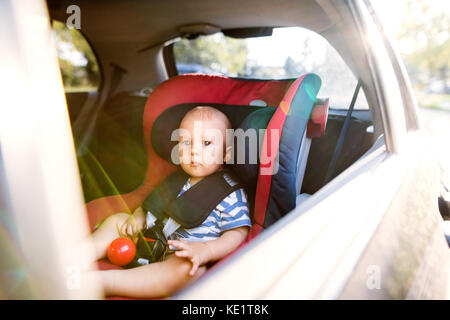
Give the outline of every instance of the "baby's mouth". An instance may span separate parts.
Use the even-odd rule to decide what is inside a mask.
[[[199,162],[195,162],[193,160],[190,164],[191,167],[199,167],[201,164]]]

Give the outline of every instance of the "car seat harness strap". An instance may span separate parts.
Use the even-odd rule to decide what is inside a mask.
[[[171,218],[184,228],[188,229],[193,228],[201,224],[209,215],[219,203],[231,193],[242,187],[229,170],[223,170],[215,173],[201,180],[190,188],[178,196],[179,192],[186,182],[189,176],[183,171],[179,170],[172,174],[161,183],[158,186],[146,199],[142,205],[144,211],[150,212],[158,219],[163,220],[166,218]]]

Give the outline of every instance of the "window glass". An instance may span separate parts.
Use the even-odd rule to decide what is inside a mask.
[[[330,107],[348,109],[357,82],[356,78],[337,52],[323,37],[316,33],[299,27],[292,28],[274,28],[272,36],[243,39],[236,39],[225,36],[221,33],[205,36],[200,36],[193,40],[182,39],[174,44],[174,53],[177,69],[179,74],[196,72],[214,74],[221,74],[233,77],[265,79],[278,79],[295,78],[309,72],[317,73],[322,78],[322,87],[318,96],[330,98]],[[367,101],[362,90],[356,103],[355,109],[368,109]]]
[[[89,44],[82,34],[76,29],[67,27],[64,23],[54,20],[52,24],[53,32],[55,37],[58,57],[65,90],[67,92],[81,92],[94,91],[98,90],[100,84],[101,78],[99,67],[95,56]]]

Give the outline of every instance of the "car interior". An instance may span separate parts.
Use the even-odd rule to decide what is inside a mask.
[[[290,184],[286,183],[275,197],[279,197],[286,192],[295,192],[296,206],[312,195],[370,151],[376,141],[382,143],[383,131],[380,112],[374,92],[366,55],[361,41],[352,41],[360,36],[349,11],[341,2],[326,0],[277,1],[261,0],[238,1],[234,0],[217,2],[200,0],[180,1],[127,1],[122,2],[77,0],[76,4],[81,8],[81,29],[77,31],[87,43],[98,65],[98,80],[93,90],[66,90],[66,97],[85,201],[90,215],[91,228],[115,208],[111,201],[106,207],[103,200],[118,196],[131,207],[138,204],[148,192],[176,167],[164,159],[162,149],[172,146],[167,136],[168,124],[178,117],[177,112],[164,112],[170,109],[187,110],[198,103],[208,103],[225,111],[236,129],[240,127],[248,115],[261,109],[272,109],[265,128],[290,89],[306,74],[318,74],[323,87],[314,95],[310,109],[327,104],[327,115],[322,134],[312,135],[312,128],[297,124],[298,131],[289,141],[297,141],[294,148],[295,169],[288,172]],[[295,28],[312,33],[336,52],[351,76],[351,81],[338,70],[328,76],[326,71],[333,67],[328,47],[314,47],[310,52],[312,56],[326,55],[321,63],[310,68],[297,66],[297,73],[267,73],[254,77],[241,73],[226,73],[224,67],[213,70],[184,61],[177,44],[193,42],[219,35],[236,41],[271,37],[276,31],[287,28]],[[53,23],[66,21],[69,15],[65,9],[74,2],[47,0],[50,17]],[[247,183],[253,206],[257,206],[257,174]],[[272,217],[268,223],[260,225],[264,230],[291,210]],[[287,40],[293,45],[300,40],[292,37]],[[269,50],[267,46],[255,50]]]

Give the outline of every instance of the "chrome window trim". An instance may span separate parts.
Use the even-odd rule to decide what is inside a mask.
[[[370,13],[363,0],[349,0],[348,4],[356,26],[359,31],[360,39],[364,46],[370,70],[371,77],[373,82],[377,100],[382,120],[387,150],[396,153],[400,153],[401,143],[406,132],[406,119],[402,118],[404,115],[403,101],[400,96],[401,105],[401,116],[395,108],[400,108],[394,102],[396,98],[396,94],[384,73],[378,56],[376,56],[368,35],[375,32],[382,38],[375,26],[375,21],[373,26],[367,23],[367,16],[371,18]],[[389,67],[394,68],[392,65],[392,60],[389,60]],[[395,80],[400,88],[396,76]],[[384,46],[383,50],[389,51]]]
[[[418,110],[418,106],[410,80],[405,66],[392,40],[387,35],[371,3],[372,0],[364,0],[376,25],[384,41],[385,46],[392,62],[392,65],[396,73],[404,104],[405,117],[407,121],[408,130],[416,130],[420,128],[420,122],[417,111]]]

